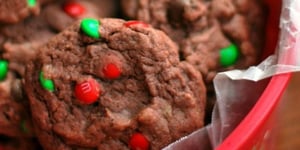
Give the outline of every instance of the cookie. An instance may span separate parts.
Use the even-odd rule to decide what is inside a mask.
[[[49,5],[48,4],[45,8],[46,14],[46,19],[53,28],[58,31],[61,31],[68,26],[72,24],[76,20],[88,17],[93,17],[97,18],[102,17],[115,17],[117,14],[117,1],[115,0],[66,0],[64,1],[58,1]]]
[[[264,29],[265,19],[263,2],[259,0],[171,0],[122,0],[122,7],[125,15],[132,19],[140,20],[150,24],[157,28],[162,30],[168,34],[180,47],[181,59],[190,63],[201,71],[207,84],[211,82],[217,72],[223,71],[235,68],[240,69],[246,68],[257,63],[261,52],[264,40]]]
[[[29,109],[27,104],[27,100],[22,88],[21,81],[24,75],[25,69],[25,65],[36,56],[36,49],[48,41],[52,37],[58,33],[53,25],[53,22],[63,24],[66,22],[59,20],[50,20],[54,18],[46,18],[51,14],[55,14],[55,9],[49,9],[54,6],[62,7],[61,3],[57,2],[56,3],[52,3],[46,6],[39,16],[32,16],[23,20],[16,24],[2,25],[0,27],[0,67],[2,62],[2,70],[0,69],[0,73],[3,77],[0,81],[0,98],[4,100],[1,101],[1,106],[0,130],[0,134],[11,136],[24,136],[24,134],[21,130],[20,125],[24,120],[30,120]],[[82,4],[87,4],[83,6],[91,6],[86,8],[90,14],[94,14],[94,16],[103,15],[108,15],[108,13],[100,13],[93,4],[97,2],[91,3],[88,1],[82,1]],[[113,6],[112,1],[102,1],[97,3],[99,8],[104,7],[104,4],[109,3],[107,9]],[[63,4],[68,5],[68,9],[75,9],[69,5],[75,5],[75,1],[69,1]],[[72,18],[69,24],[73,22],[79,18]],[[28,128],[32,128],[32,124],[28,123]],[[3,74],[9,74],[7,77]],[[93,9],[89,8],[93,6]],[[67,14],[67,11],[63,13]]]
[[[0,0],[0,11],[1,9],[0,18],[0,22],[3,23],[16,23],[31,15],[38,15],[40,11],[40,4],[41,4],[39,0]]]
[[[28,18],[21,22],[13,25],[4,25],[0,27],[0,31],[3,41],[0,45],[0,51],[2,51],[2,59],[9,61],[9,70],[16,72],[18,75],[23,76],[24,72],[25,64],[29,61],[35,57],[35,53],[37,48],[41,45],[48,41],[48,40],[58,32],[54,32],[44,18],[41,13],[41,16],[33,17]]]
[[[206,90],[200,73],[191,65],[179,59],[178,48],[164,33],[144,23],[135,21],[126,21],[118,19],[96,19],[86,18],[69,27],[40,48],[38,57],[26,67],[25,82],[25,89],[30,101],[31,110],[38,137],[44,149],[74,149],[78,148],[97,149],[160,149],[172,142],[202,127],[204,117]]]
[[[34,134],[31,121],[29,105],[25,95],[22,89],[22,85],[21,80],[17,78],[15,74],[7,71],[8,69],[7,61],[0,60],[0,135],[4,135],[10,137],[32,137]]]
[[[23,20],[18,23],[9,25],[1,25],[0,28],[0,98],[0,134],[10,137],[23,137],[25,138],[34,136],[33,127],[31,120],[30,109],[29,110],[28,100],[25,93],[23,89],[22,82],[24,75],[25,69],[25,65],[35,57],[36,53],[36,49],[41,45],[49,40],[53,36],[56,34],[51,28],[43,17],[44,13],[43,11],[39,16],[32,16]]]

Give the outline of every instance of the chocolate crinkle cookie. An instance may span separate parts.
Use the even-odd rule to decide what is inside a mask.
[[[246,68],[257,63],[263,46],[265,17],[263,1],[259,0],[121,0],[124,14],[131,19],[135,19],[143,21],[152,25],[156,28],[160,29],[167,33],[172,39],[178,43],[181,56],[181,59],[186,61],[195,66],[203,75],[206,83],[211,83],[217,72],[235,68],[241,69]]]
[[[148,149],[157,150],[203,126],[204,111],[206,95],[206,89],[200,73],[190,64],[179,60],[178,48],[164,33],[138,21],[126,21],[118,19],[97,19],[85,18],[71,26],[53,38],[46,44],[39,48],[39,54],[34,61],[27,66],[25,77],[25,88],[29,98],[33,120],[36,128],[36,134],[43,148],[47,150],[56,149],[99,149],[103,150],[122,149]]]

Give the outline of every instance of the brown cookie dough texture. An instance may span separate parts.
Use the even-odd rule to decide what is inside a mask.
[[[33,58],[36,56],[35,52],[38,47],[42,45],[46,42],[53,36],[66,27],[82,17],[104,17],[111,16],[115,13],[115,9],[113,9],[115,5],[114,1],[108,0],[100,0],[102,1],[94,0],[90,1],[84,0],[75,0],[73,1],[59,1],[51,3],[45,6],[39,16],[33,16],[26,19],[16,24],[10,25],[0,25],[0,51],[3,51],[3,58],[9,61],[10,69],[18,72],[22,76],[24,73],[24,65]],[[70,3],[77,4],[83,7],[84,11],[85,10],[83,14],[77,17],[73,17],[68,14],[64,9],[64,5]]]
[[[117,1],[115,0],[66,0],[64,1],[58,1],[54,3],[50,4],[45,7],[46,15],[46,19],[48,22],[55,30],[60,31],[69,26],[76,20],[88,17],[100,18],[107,17],[115,17],[117,14]],[[74,13],[74,11],[67,11],[67,9],[68,5],[73,5],[70,7],[78,7],[75,9],[80,10],[80,13]]]
[[[15,24],[0,25],[0,59],[8,61],[8,73],[5,79],[0,81],[0,135],[4,135],[10,137],[19,137],[26,138],[34,136],[33,128],[28,101],[22,85],[22,82],[25,70],[25,66],[28,62],[34,58],[36,54],[36,50],[39,46],[48,41],[51,37],[55,35],[56,33],[52,31],[50,27],[45,20],[43,16],[45,12],[43,12],[38,16],[32,16],[21,21]]]
[[[92,38],[86,35],[80,27],[80,21],[73,25],[56,36],[39,49],[39,54],[34,62],[27,66],[25,81],[26,90],[29,97],[32,114],[38,138],[45,149],[73,149],[77,148],[109,150],[114,149],[129,149],[129,142],[133,134],[140,133],[150,142],[150,149],[157,150],[203,126],[205,99],[206,90],[200,73],[189,64],[179,60],[177,47],[164,33],[142,24],[133,24],[117,19],[99,19],[100,26],[98,30],[101,38]],[[75,87],[86,81],[95,81],[99,87],[99,96],[94,103],[86,104],[76,96]],[[114,64],[121,73],[117,78],[111,79],[104,71],[108,64]],[[44,89],[39,81],[41,70],[45,79],[53,81],[55,88],[53,92]]]
[[[40,1],[36,0],[36,4],[34,6],[30,6],[27,1],[28,0],[0,0],[0,23],[16,23],[31,15],[38,15],[40,12]]]
[[[22,87],[21,83],[25,70],[25,65],[35,57],[37,48],[45,43],[58,32],[54,30],[55,26],[52,26],[51,22],[58,22],[62,24],[65,22],[59,22],[59,20],[48,20],[47,16],[50,14],[55,13],[55,9],[48,9],[48,7],[53,6],[61,7],[60,11],[64,11],[59,2],[55,2],[46,6],[47,9],[43,10],[38,16],[31,16],[15,24],[4,24],[0,25],[0,59],[8,60],[9,68],[9,72],[7,78],[0,82],[0,134],[11,136],[33,136],[33,133],[28,131],[32,131],[32,125],[28,105],[28,101]],[[100,7],[104,7],[105,1],[101,1],[103,5],[95,5],[95,1],[93,2],[83,1],[84,4],[91,6],[86,8],[90,14],[93,14],[98,17],[96,11],[96,6]],[[8,1],[2,3],[11,3],[15,1]],[[79,18],[72,18],[72,22]],[[24,130],[24,126],[27,126],[26,132]],[[51,2],[49,1],[43,1],[43,3]],[[104,13],[100,15],[109,15]],[[89,8],[93,6],[93,10]],[[112,3],[107,5],[113,5]],[[109,8],[113,6],[108,6]]]
[[[11,71],[15,71],[18,75],[23,76],[24,74],[25,64],[35,57],[37,48],[49,40],[53,36],[56,34],[47,23],[42,14],[39,16],[28,18],[21,22],[16,24],[10,25],[5,25],[0,27],[0,33],[4,41],[0,45],[0,50],[2,53],[3,58],[9,62],[9,68]]]
[[[263,2],[259,0],[122,0],[123,11],[128,17],[146,22],[152,25],[156,28],[160,29],[167,33],[173,40],[179,43],[181,56],[182,59],[187,61],[198,68],[204,76],[206,82],[211,82],[217,71],[222,71],[234,68],[245,68],[256,63],[262,50],[264,29],[264,21],[265,17],[264,12]],[[229,67],[225,67],[220,64],[220,50],[229,46],[231,44],[235,44],[239,50],[239,59],[235,64]]]
[[[33,132],[32,123],[31,121],[29,105],[21,88],[21,80],[16,78],[10,71],[4,81],[0,81],[0,135],[4,135],[10,137],[18,137],[20,138],[25,137],[29,137],[33,136]]]

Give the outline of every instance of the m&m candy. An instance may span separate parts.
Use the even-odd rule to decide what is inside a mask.
[[[39,76],[39,80],[40,82],[42,87],[47,90],[53,92],[55,88],[53,81],[49,79],[45,79],[44,76],[43,72],[41,71]]]
[[[0,81],[4,80],[6,78],[8,71],[8,62],[5,60],[0,60]]]
[[[100,38],[99,28],[100,26],[100,22],[96,19],[88,18],[86,18],[82,20],[81,23],[80,28],[83,32],[85,34],[90,37],[98,39],[99,38]]]
[[[36,0],[27,0],[27,4],[29,7],[33,7],[36,6]]]
[[[100,86],[96,80],[92,79],[88,79],[88,80],[78,84],[75,87],[75,95],[78,100],[85,104],[89,104],[93,103],[99,98],[100,94]]]
[[[239,54],[239,52],[237,46],[233,44],[229,45],[229,46],[222,49],[221,48],[220,55],[220,62],[222,66],[227,67],[228,67],[235,64],[238,58]]]
[[[148,150],[149,148],[149,142],[145,136],[143,134],[139,133],[136,133],[132,135],[129,142],[129,146],[131,150]]]
[[[86,10],[85,11],[85,6],[84,8],[81,4],[74,2],[68,2],[64,4],[63,7],[64,12],[65,12],[72,17],[78,17],[84,14]]]
[[[135,25],[139,25],[143,27],[149,27],[149,25],[145,23],[140,21],[132,20],[133,21],[128,21],[123,24],[127,27],[130,27]]]
[[[121,72],[117,65],[113,64],[114,63],[110,63],[106,65],[103,69],[104,70],[102,70],[105,77],[105,78],[110,79],[116,79],[120,77]]]

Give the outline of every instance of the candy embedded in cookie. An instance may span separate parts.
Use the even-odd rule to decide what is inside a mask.
[[[5,60],[0,60],[0,81],[4,80],[6,78],[8,71],[8,62]]]
[[[36,0],[27,0],[27,3],[29,7],[35,7],[37,3]]]
[[[49,91],[53,92],[55,88],[53,81],[50,79],[46,79],[44,76],[43,72],[40,72],[39,79],[41,86],[45,89]]]
[[[187,1],[183,0],[121,0],[122,8],[125,15],[131,19],[145,22],[156,28],[162,30],[176,42],[180,48],[180,59],[188,62],[196,67],[203,75],[206,83],[211,84],[213,79],[217,72],[224,71],[235,68],[240,69],[244,69],[252,65],[256,64],[259,59],[263,44],[265,19],[264,10],[264,5],[262,1],[245,0],[235,2],[228,0],[211,0],[207,1],[201,0],[191,0]],[[238,55],[234,48],[230,53],[230,49],[223,50],[233,42],[239,51]],[[229,59],[228,55],[231,55]]]
[[[172,142],[202,127],[203,123],[206,91],[201,74],[191,65],[179,59],[177,47],[163,32],[152,28],[138,25],[133,25],[129,27],[124,26],[126,21],[119,19],[87,19],[80,20],[56,36],[45,45],[40,48],[40,56],[28,65],[25,80],[26,91],[29,96],[34,122],[37,127],[37,135],[42,145],[45,150],[56,149],[74,149],[78,148],[95,149],[160,149]],[[44,73],[45,78],[52,80],[56,88],[52,93],[44,89],[39,80],[40,70]],[[92,32],[86,31],[92,26]],[[87,25],[83,29],[83,23]],[[97,38],[96,34],[102,35]]]
[[[103,72],[104,76],[108,79],[116,79],[120,77],[121,73],[121,72],[120,68],[113,63],[110,63],[104,66],[106,67],[103,68]]]
[[[76,18],[81,16],[85,14],[86,12],[86,8],[79,3],[74,2],[70,1],[72,2],[67,2],[63,5],[63,9],[66,13],[72,17],[75,17]]]
[[[141,21],[133,20],[132,21],[128,21],[125,23],[123,24],[127,27],[131,27],[132,26],[139,25],[143,27],[149,27],[149,24],[147,24]]]
[[[100,24],[98,20],[89,18],[86,18],[82,20],[81,23],[80,27],[81,29],[84,33],[85,34],[90,37],[95,38],[99,38],[101,37],[99,31]]]
[[[136,133],[132,135],[130,139],[129,146],[131,150],[148,150],[149,148],[149,143],[145,136],[144,135],[139,133]]]
[[[35,0],[0,0],[0,8],[1,12],[0,19],[0,23],[8,24],[12,24],[17,23],[32,15],[38,15],[40,12],[40,4]]]
[[[47,12],[45,17],[46,19],[52,27],[54,29],[57,31],[61,31],[79,19],[88,18],[95,18],[112,17],[117,15],[117,1],[115,0],[69,0],[65,1],[57,1],[50,4],[43,9]]]
[[[100,86],[98,82],[93,79],[88,79],[88,80],[81,83],[78,83],[75,87],[75,94],[76,98],[82,102],[82,103],[86,104],[90,104],[95,102],[99,97],[101,93],[100,88]]]
[[[235,46],[237,45],[232,44],[230,45],[229,46],[222,49],[221,48],[220,55],[220,62],[222,66],[227,67],[234,65],[237,61],[238,60],[239,52],[237,47]]]

